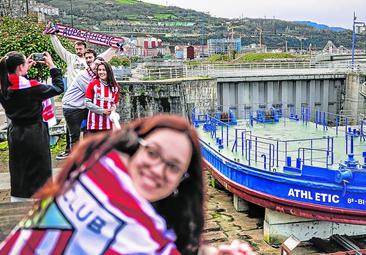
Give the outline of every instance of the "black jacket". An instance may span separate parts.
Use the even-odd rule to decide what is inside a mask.
[[[30,88],[13,91],[8,91],[7,97],[0,96],[0,101],[10,122],[7,130],[9,150],[9,166],[11,181],[11,195],[16,197],[29,198],[43,185],[52,174],[51,157],[49,145],[49,137],[47,124],[42,121],[42,101],[62,93],[64,89],[61,70],[55,68],[50,70],[52,81],[52,85],[40,85]]]

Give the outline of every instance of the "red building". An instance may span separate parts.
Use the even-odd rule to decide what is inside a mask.
[[[191,60],[195,58],[195,51],[194,47],[190,45],[191,46],[188,46],[186,50],[187,52],[187,59]]]

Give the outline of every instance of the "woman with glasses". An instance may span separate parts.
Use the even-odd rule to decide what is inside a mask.
[[[250,248],[246,245],[235,242],[230,245],[216,248],[201,245],[201,235],[204,223],[203,208],[203,186],[200,149],[196,132],[184,118],[170,115],[159,115],[154,117],[135,121],[126,126],[121,130],[89,136],[74,151],[64,166],[63,170],[54,183],[50,182],[35,196],[41,199],[30,216],[17,227],[0,248],[0,252],[9,253],[15,249],[19,253],[29,251],[39,254],[173,254],[233,255],[253,254]]]

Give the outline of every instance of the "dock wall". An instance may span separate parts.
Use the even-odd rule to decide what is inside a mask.
[[[258,109],[267,109],[273,106],[285,108],[294,107],[299,115],[302,107],[308,107],[325,112],[345,115],[356,119],[364,116],[366,107],[366,85],[362,85],[365,81],[365,75],[358,73],[338,73],[334,74],[326,73],[313,74],[249,75],[230,77],[178,79],[153,81],[121,82],[122,89],[121,94],[121,105],[119,109],[123,120],[127,121],[131,119],[152,115],[158,112],[166,112],[189,116],[193,106],[204,111],[219,109],[226,112],[230,107],[235,110],[239,119],[244,111],[254,111]]]
[[[350,112],[356,110],[363,108],[359,102],[365,99],[359,96],[358,90],[359,82],[357,84],[356,78],[346,79],[350,75],[344,74],[321,74],[317,75],[268,76],[238,77],[232,78],[228,77],[222,78],[217,80],[218,99],[218,105],[222,105],[225,112],[230,108],[236,108],[238,114],[245,109],[254,111],[258,109],[267,109],[273,106],[286,108],[289,107],[295,107],[298,111],[303,107],[308,107],[332,113],[339,113],[346,110]],[[344,106],[345,100],[349,95],[356,99]]]

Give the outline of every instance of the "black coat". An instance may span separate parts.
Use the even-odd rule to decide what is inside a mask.
[[[11,196],[26,198],[31,197],[52,175],[51,157],[49,145],[49,136],[47,124],[42,121],[42,101],[60,94],[64,91],[64,87],[61,70],[55,68],[50,70],[53,85],[40,85],[30,88],[13,91],[9,91],[6,99],[0,96],[0,102],[5,110],[6,116],[12,121],[8,126],[7,132],[9,151],[9,165],[11,184]]]

